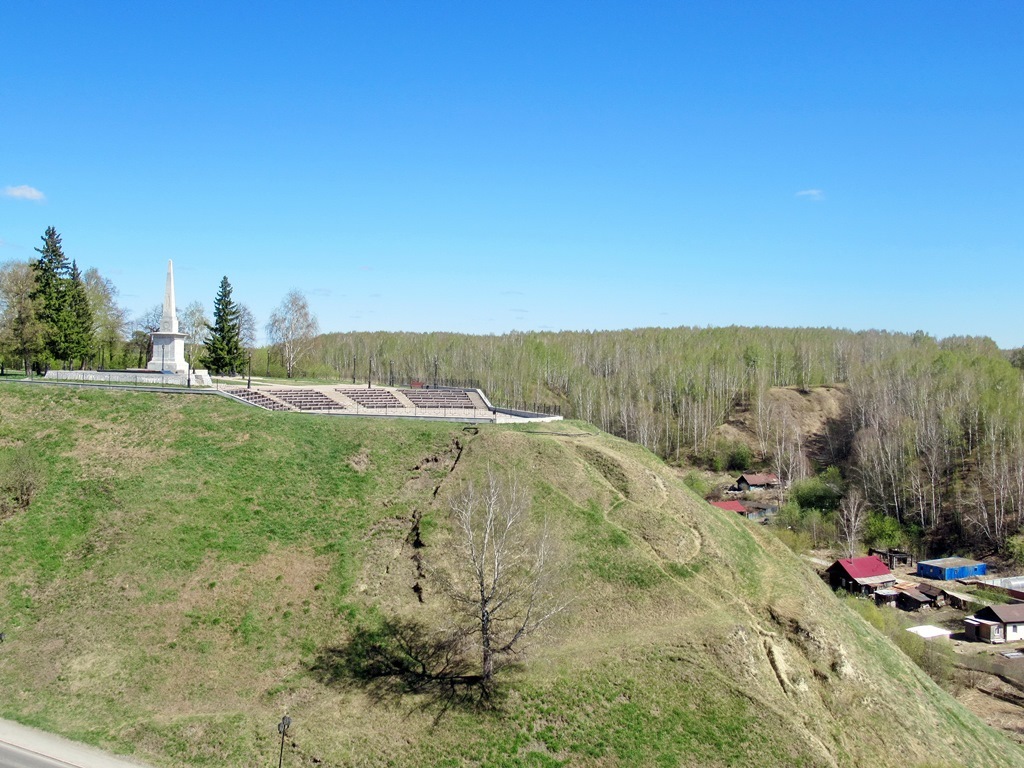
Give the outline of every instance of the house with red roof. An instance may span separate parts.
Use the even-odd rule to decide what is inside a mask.
[[[709,502],[711,505],[723,510],[737,513],[744,516],[746,519],[766,524],[769,520],[777,511],[777,507],[771,506],[756,502],[748,502],[744,503],[733,500],[728,501],[721,501]]]
[[[872,595],[876,590],[892,588],[896,582],[896,578],[882,560],[875,555],[837,560],[826,571],[830,586],[834,589],[845,589],[853,594]]]

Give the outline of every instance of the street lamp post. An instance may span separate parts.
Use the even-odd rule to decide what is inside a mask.
[[[251,369],[252,355],[251,350],[248,354],[248,370],[247,389],[251,389]]]
[[[283,761],[283,753],[284,741],[291,723],[291,719],[289,716],[285,715],[282,720],[278,725],[278,730],[281,736],[281,740],[279,758],[279,768],[281,768]]]

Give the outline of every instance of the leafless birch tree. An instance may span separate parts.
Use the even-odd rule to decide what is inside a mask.
[[[500,659],[516,652],[526,638],[565,607],[555,593],[555,565],[546,526],[534,534],[528,529],[529,500],[525,490],[514,475],[502,479],[494,470],[489,470],[484,488],[468,481],[451,500],[450,505],[458,547],[457,566],[447,579],[446,590],[478,641],[481,664],[481,682],[485,689],[490,686]]]
[[[867,507],[863,496],[857,487],[849,491],[840,504],[836,521],[838,539],[847,557],[852,559],[857,554],[864,526],[867,519]]]
[[[269,341],[280,349],[288,378],[292,377],[296,366],[303,356],[308,351],[319,331],[317,317],[311,313],[306,297],[299,290],[291,290],[271,315],[266,328]]]

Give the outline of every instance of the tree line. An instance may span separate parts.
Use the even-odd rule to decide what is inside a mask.
[[[141,369],[148,363],[152,349],[151,335],[159,329],[162,306],[158,304],[134,318],[117,302],[118,288],[94,268],[81,272],[75,260],[66,257],[60,235],[52,225],[45,230],[38,258],[24,262],[15,260],[0,265],[0,372],[12,368],[42,373],[51,368]],[[193,301],[178,313],[190,363],[196,368],[206,368],[215,375],[244,373],[258,346],[258,326],[253,312],[245,304],[234,301],[232,287],[226,275],[219,285],[213,304],[212,321],[201,301]],[[277,354],[290,378],[318,330],[317,321],[302,293],[291,290],[270,316],[265,329],[269,342],[264,355]]]

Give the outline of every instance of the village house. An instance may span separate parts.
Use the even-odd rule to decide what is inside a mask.
[[[760,490],[779,487],[779,480],[778,476],[772,473],[746,473],[739,476],[736,481],[735,486],[739,491]]]
[[[965,619],[965,632],[968,639],[992,643],[996,644],[1024,640],[1024,604],[987,606],[972,616]]]
[[[709,502],[711,505],[722,510],[734,512],[745,516],[747,512],[746,507],[741,502],[733,500],[728,501],[715,501]]]
[[[842,588],[854,594],[872,595],[879,589],[892,588],[896,582],[895,577],[887,566],[876,556],[866,556],[849,559],[838,559],[826,571],[830,586],[834,589]]]
[[[734,512],[743,516],[748,520],[764,522],[776,511],[776,507],[767,507],[766,505],[750,503],[745,504],[734,500],[728,501],[717,501],[709,502],[711,505],[723,510]]]

